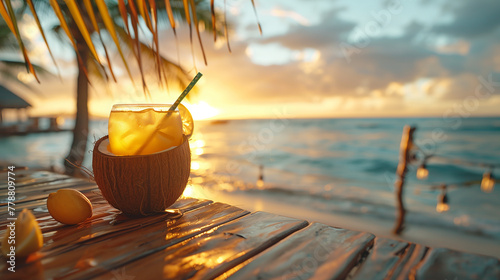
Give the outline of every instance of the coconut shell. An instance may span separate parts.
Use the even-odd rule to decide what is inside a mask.
[[[187,184],[190,172],[191,157],[188,138],[184,138],[183,143],[177,147],[149,155],[119,156],[104,152],[107,146],[108,136],[104,136],[96,142],[93,152],[93,158],[92,163],[95,180],[105,199],[115,208],[130,216],[144,216],[162,212],[174,203],[182,194]]]

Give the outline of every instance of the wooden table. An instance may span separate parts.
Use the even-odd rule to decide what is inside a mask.
[[[0,279],[112,279],[121,280],[144,279],[341,279],[477,279],[500,279],[500,263],[497,259],[438,248],[429,248],[416,244],[380,238],[368,233],[357,232],[263,212],[250,212],[230,205],[192,198],[181,198],[171,207],[181,209],[183,215],[179,217],[168,214],[133,219],[122,215],[103,199],[96,185],[92,182],[47,172],[16,171],[16,211],[20,212],[24,208],[31,209],[38,221],[44,236],[44,245],[40,252],[33,254],[25,261],[16,260],[16,273],[8,272],[5,258],[0,264]],[[93,203],[94,213],[91,219],[79,225],[65,226],[55,221],[46,210],[47,194],[61,188],[74,188],[84,193]],[[7,172],[0,172],[0,222],[1,236],[5,233],[8,215],[6,202]]]

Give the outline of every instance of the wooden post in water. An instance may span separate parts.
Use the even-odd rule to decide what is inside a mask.
[[[413,141],[413,134],[416,128],[406,125],[403,130],[403,133],[400,145],[400,153],[399,162],[396,173],[397,178],[396,179],[395,186],[397,205],[398,206],[397,219],[393,231],[394,234],[399,234],[403,229],[404,220],[406,211],[404,206],[403,199],[403,190],[407,168],[408,160],[409,162],[410,151]]]

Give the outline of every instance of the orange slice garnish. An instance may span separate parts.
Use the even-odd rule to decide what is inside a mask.
[[[194,121],[192,116],[188,109],[182,104],[181,103],[178,105],[178,109],[182,120],[183,130],[183,134],[187,136],[189,140],[192,135],[194,130]]]
[[[7,227],[7,230],[3,239],[1,249],[4,255],[11,254],[12,248],[14,248],[15,253],[15,257],[23,258],[39,250],[43,245],[43,236],[37,221],[29,209],[23,209],[15,222],[15,228],[13,232],[11,232],[11,227]]]

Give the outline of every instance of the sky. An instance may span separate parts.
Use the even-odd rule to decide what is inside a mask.
[[[227,0],[226,13],[232,27],[229,38],[232,52],[228,51],[224,37],[213,43],[212,34],[203,34],[202,39],[209,65],[204,65],[197,39],[194,44],[195,68],[188,36],[188,29],[184,26],[179,29],[179,40],[175,40],[170,29],[164,28],[160,36],[161,53],[173,61],[179,61],[193,78],[197,70],[205,74],[197,86],[197,93],[192,97],[190,109],[196,119],[213,118],[270,118],[280,115],[299,118],[362,117],[440,117],[500,116],[500,1],[494,0],[463,1],[441,0],[400,1],[288,0],[256,1],[257,15],[264,33],[259,33],[257,22],[250,0]],[[41,93],[32,93],[14,85],[10,86],[33,104],[32,114],[71,113],[74,109],[75,82],[76,66],[69,48],[55,45],[59,66],[62,70],[62,81],[56,78],[44,78],[41,85],[34,85]],[[91,93],[90,110],[93,115],[107,116],[113,103],[145,103],[138,78],[135,89],[122,69],[118,84],[94,85]],[[171,86],[169,94],[152,84],[153,102],[173,102],[182,89]],[[44,45],[36,44],[32,51],[40,64],[52,67]],[[27,16],[23,33],[40,42],[32,23]],[[22,72],[20,78],[29,82],[29,77]],[[224,1],[216,1],[221,10]]]

